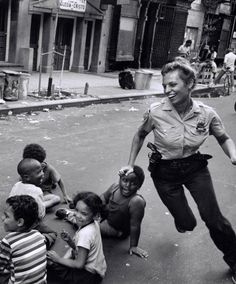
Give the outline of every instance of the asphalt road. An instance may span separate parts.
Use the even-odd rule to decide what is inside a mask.
[[[70,108],[55,111],[34,113],[30,115],[9,116],[0,120],[0,136],[1,142],[0,153],[2,160],[0,167],[1,176],[0,205],[0,212],[2,212],[5,200],[12,186],[18,179],[16,167],[21,158],[23,147],[29,143],[40,143],[47,151],[47,160],[57,168],[62,175],[67,191],[71,194],[81,190],[91,190],[99,194],[106,190],[112,183],[118,181],[118,169],[126,164],[133,135],[142,118],[143,113],[151,102],[158,99],[148,99],[144,100],[123,102],[119,104],[96,105],[83,108]],[[165,284],[200,284],[231,283],[229,271],[222,258],[222,254],[215,247],[210,238],[207,230],[200,218],[196,207],[191,197],[187,194],[189,201],[198,221],[198,225],[192,233],[179,234],[175,229],[172,218],[157,195],[147,170],[148,161],[147,157],[148,149],[144,146],[136,162],[145,169],[146,179],[140,193],[145,197],[147,204],[140,241],[140,247],[149,251],[149,258],[145,260],[127,254],[128,241],[104,240],[104,251],[107,259],[108,269],[104,284],[160,283]],[[213,155],[214,159],[210,160],[209,164],[218,200],[224,214],[236,229],[236,169],[223,153],[214,138],[210,137],[201,150],[202,153],[208,153]],[[201,100],[216,108],[223,120],[229,134],[236,142],[236,114],[233,108],[236,96]],[[59,232],[64,228],[70,230],[70,226],[63,221],[56,220],[53,212],[47,216],[47,223]],[[66,248],[59,238],[55,248],[62,256]],[[146,138],[146,143],[153,140],[152,133]],[[3,226],[0,226],[0,237],[4,236]]]

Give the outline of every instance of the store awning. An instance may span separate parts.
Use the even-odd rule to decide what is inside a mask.
[[[67,15],[72,15],[74,16],[78,15],[83,17],[90,18],[102,19],[104,15],[102,10],[100,8],[100,1],[88,0],[60,0],[62,1],[56,0],[31,0],[30,3],[29,10],[31,13],[35,12],[54,13],[59,12],[59,16],[60,14]]]
[[[29,1],[29,11],[40,11],[47,12],[51,13],[52,11],[56,11],[59,5],[57,0],[33,0]]]
[[[101,4],[108,5],[108,4],[111,5],[115,5],[113,6],[119,5],[130,4],[130,0],[101,0]]]
[[[104,15],[103,11],[98,7],[100,6],[96,6],[88,0],[87,0],[87,4],[85,13],[85,17],[87,18],[91,18],[102,19]],[[97,1],[98,3],[101,1]]]

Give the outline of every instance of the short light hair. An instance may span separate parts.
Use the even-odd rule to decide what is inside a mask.
[[[170,62],[163,66],[162,70],[161,71],[162,76],[163,76],[170,72],[175,71],[179,71],[179,75],[181,79],[186,83],[184,84],[189,84],[192,80],[193,84],[192,89],[195,87],[196,83],[196,72],[192,66],[190,64],[188,60],[182,57],[177,57],[173,60],[175,61]]]

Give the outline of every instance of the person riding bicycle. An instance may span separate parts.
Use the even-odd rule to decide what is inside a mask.
[[[234,74],[235,66],[236,56],[231,48],[227,49],[227,52],[224,58],[224,63],[223,67],[217,76],[214,81],[214,84],[220,83],[219,82],[222,77],[226,72],[228,70],[229,70],[231,77],[231,91],[234,92]]]

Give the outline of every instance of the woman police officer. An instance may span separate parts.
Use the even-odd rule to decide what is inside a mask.
[[[138,129],[133,139],[128,166],[122,167],[120,171],[132,172],[132,168],[147,135],[152,131],[154,135],[154,146],[158,149],[160,158],[155,161],[150,157],[149,169],[156,189],[162,201],[166,206],[174,219],[177,230],[182,233],[186,231],[192,231],[196,225],[196,220],[189,206],[184,193],[183,185],[188,189],[196,203],[201,217],[208,229],[211,237],[217,248],[223,252],[225,261],[235,273],[236,269],[236,236],[229,222],[222,214],[219,208],[214,191],[211,177],[207,165],[207,160],[212,156],[199,154],[198,149],[210,134],[214,136],[225,153],[231,160],[232,164],[236,165],[236,151],[235,144],[225,131],[221,120],[217,113],[210,107],[200,102],[192,100],[191,93],[195,85],[196,79],[195,71],[193,70],[188,61],[182,58],[176,58],[175,61],[166,64],[162,70],[164,92],[166,96],[162,101],[152,104],[149,110],[145,113],[142,125]]]

